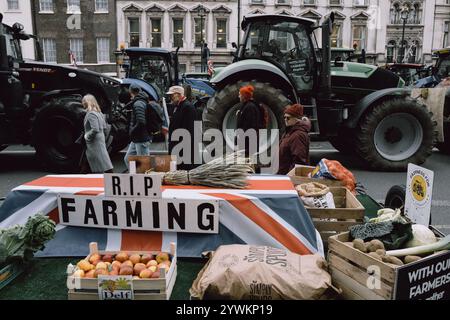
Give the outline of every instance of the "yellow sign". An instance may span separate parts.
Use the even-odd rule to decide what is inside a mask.
[[[427,184],[423,176],[419,175],[415,175],[412,179],[411,186],[411,192],[415,200],[419,202],[422,202],[425,198],[427,194]]]

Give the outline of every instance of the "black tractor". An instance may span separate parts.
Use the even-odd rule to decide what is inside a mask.
[[[239,102],[238,93],[241,86],[251,83],[255,88],[254,99],[268,107],[269,119],[268,129],[284,130],[283,111],[288,104],[299,102],[303,105],[313,124],[313,135],[320,139],[328,139],[340,151],[356,153],[370,168],[378,170],[405,170],[409,162],[421,165],[431,153],[434,143],[435,131],[431,116],[426,108],[410,97],[410,91],[403,88],[405,82],[392,72],[372,65],[342,61],[331,61],[330,38],[334,16],[333,11],[322,25],[322,49],[318,50],[313,31],[318,28],[313,20],[283,15],[256,15],[245,17],[241,25],[245,32],[243,40],[235,56],[235,62],[215,72],[211,81],[217,91],[209,101],[203,116],[203,131],[208,140],[208,129],[217,129],[223,132],[234,132],[226,129],[236,129],[236,110]],[[225,143],[233,149],[235,139],[231,136],[225,135]],[[269,148],[276,139],[269,135],[264,147]],[[317,56],[317,52],[321,52],[321,56]]]
[[[0,142],[2,150],[10,144],[22,144],[34,146],[38,156],[48,170],[58,172],[77,172],[81,149],[75,142],[82,132],[84,116],[85,112],[81,104],[81,97],[89,92],[95,96],[113,129],[112,133],[114,137],[113,148],[116,151],[124,148],[128,142],[128,136],[126,130],[126,119],[122,113],[118,98],[120,87],[120,81],[101,74],[61,65],[24,61],[21,51],[20,41],[37,37],[24,33],[22,24],[15,23],[12,27],[1,23],[2,15],[0,14]]]

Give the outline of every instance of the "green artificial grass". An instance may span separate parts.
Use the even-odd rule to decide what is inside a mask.
[[[66,272],[67,265],[71,263],[75,265],[80,259],[74,258],[36,258],[30,264],[25,271],[0,291],[0,300],[66,300],[68,290],[66,284],[67,277]],[[206,261],[189,259],[183,260],[177,259],[177,277],[175,285],[171,295],[171,300],[188,300],[190,296],[189,293],[189,288]]]

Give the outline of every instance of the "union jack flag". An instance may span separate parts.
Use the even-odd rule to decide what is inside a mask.
[[[87,256],[90,242],[97,242],[100,250],[115,251],[127,250],[146,251],[169,251],[171,242],[177,243],[177,254],[181,257],[200,257],[203,251],[216,250],[218,246],[226,244],[245,244],[262,245],[286,249],[299,254],[323,254],[323,247],[321,238],[299,198],[289,178],[285,176],[254,175],[249,177],[249,186],[243,190],[210,188],[199,186],[162,186],[162,198],[205,199],[219,199],[219,234],[206,234],[91,228],[60,225],[57,202],[57,195],[92,195],[102,197],[104,190],[103,175],[93,174],[90,175],[48,175],[17,187],[10,192],[0,208],[0,228],[6,228],[18,224],[24,224],[28,217],[39,213],[47,215],[57,223],[55,238],[47,243],[45,250],[38,253],[38,256]]]

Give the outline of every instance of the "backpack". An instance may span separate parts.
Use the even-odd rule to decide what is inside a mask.
[[[151,137],[153,142],[161,142],[165,141],[165,137],[163,131],[164,119],[164,115],[160,112],[162,112],[161,107],[156,102],[152,101],[147,104],[146,113],[146,124],[147,130]]]

